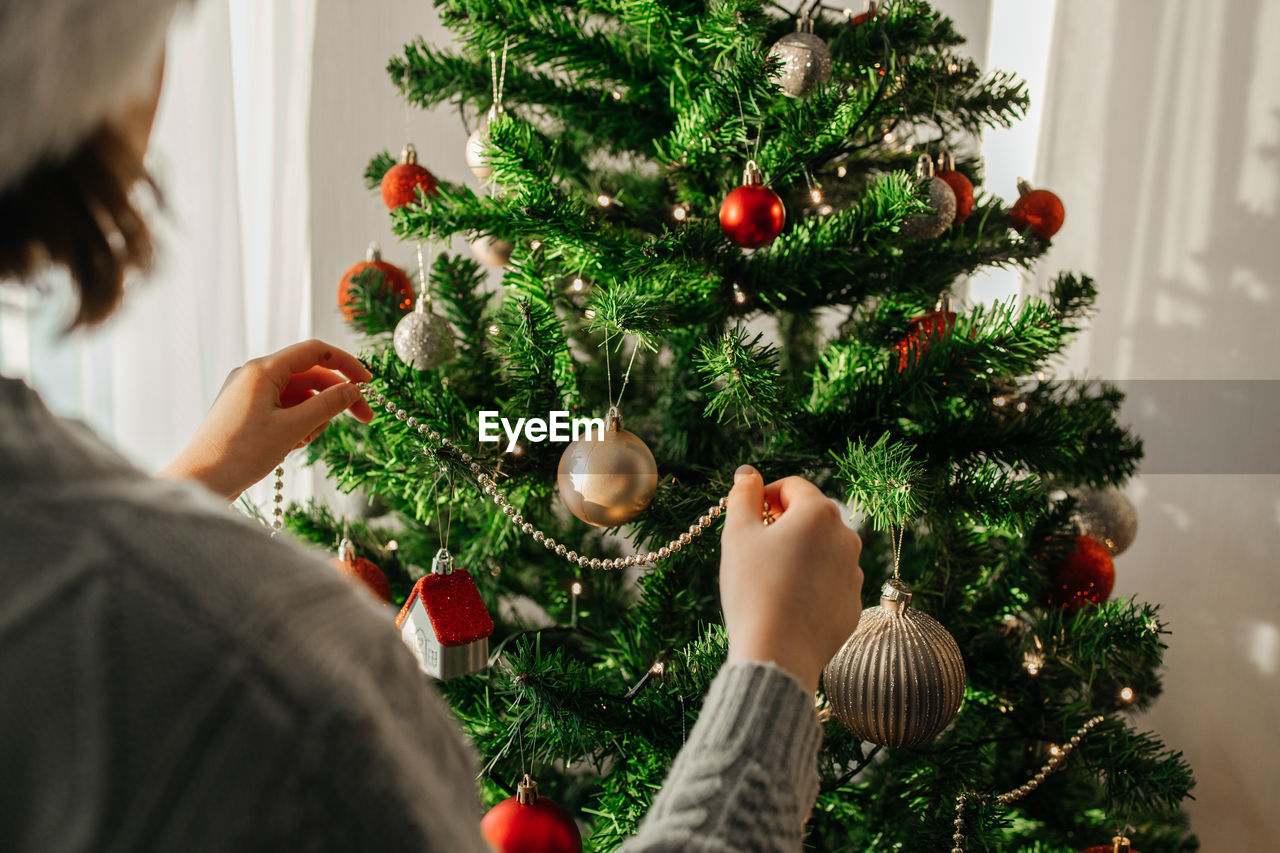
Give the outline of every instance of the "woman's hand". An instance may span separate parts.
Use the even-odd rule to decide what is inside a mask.
[[[723,536],[720,575],[721,597],[729,639],[729,660],[771,661],[792,674],[810,690],[816,691],[821,671],[854,630],[860,618],[863,575],[858,564],[861,548],[860,536],[844,524],[839,506],[806,480],[792,476],[766,486],[756,469],[743,465],[735,474],[735,484],[729,496]],[[768,527],[762,523],[763,504],[767,499],[772,513],[782,513]]]
[[[232,371],[192,440],[173,463],[158,475],[166,478],[195,480],[230,502],[276,467],[291,450],[313,441],[335,416],[346,410],[363,423],[373,419],[370,408],[352,382],[368,381],[372,376],[354,356],[322,341],[310,340],[251,361]]]

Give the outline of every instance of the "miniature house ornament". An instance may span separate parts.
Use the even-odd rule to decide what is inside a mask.
[[[479,671],[488,665],[489,638],[494,629],[494,624],[469,573],[453,567],[452,555],[442,547],[434,557],[431,571],[417,581],[396,620],[403,640],[417,658],[420,668],[430,676],[445,680]]]

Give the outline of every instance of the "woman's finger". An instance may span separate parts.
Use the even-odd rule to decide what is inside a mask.
[[[725,530],[726,534],[735,529],[747,529],[760,526],[761,519],[764,485],[761,475],[753,466],[742,465],[735,472],[735,483],[729,494],[725,518]]]
[[[768,501],[771,507],[780,511],[785,511],[797,503],[803,504],[808,502],[829,500],[816,485],[795,475],[769,484],[764,488],[764,500]]]
[[[309,399],[280,413],[280,417],[285,418],[293,425],[292,434],[302,437],[310,435],[317,430],[321,430],[334,417],[349,408],[353,408],[361,399],[359,389],[350,384],[338,384],[318,393]]]
[[[370,380],[373,376],[356,357],[337,347],[323,341],[313,339],[280,350],[262,359],[262,364],[282,388],[294,374],[301,373],[318,366],[339,372],[352,381],[361,382]]]
[[[345,384],[346,380],[340,373],[321,367],[314,367],[303,372],[294,374],[285,389],[280,392],[281,408],[289,408],[312,396],[312,392],[320,392],[339,384]],[[362,396],[350,409],[353,416],[365,424],[372,419],[374,413]]]

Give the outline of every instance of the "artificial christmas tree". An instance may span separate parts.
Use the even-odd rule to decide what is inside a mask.
[[[923,679],[915,696],[947,705],[886,747],[860,742],[819,699],[828,730],[806,843],[818,850],[1077,850],[1123,826],[1146,853],[1195,849],[1177,808],[1192,784],[1186,762],[1125,715],[1157,697],[1164,626],[1155,607],[1130,600],[1046,607],[1049,572],[1073,533],[1073,503],[1061,490],[1121,484],[1136,468],[1141,444],[1115,421],[1121,397],[1114,389],[1041,378],[1090,310],[1096,290],[1090,278],[1062,274],[1043,295],[993,306],[934,307],[965,275],[988,265],[1031,267],[1052,235],[987,194],[956,224],[954,188],[915,169],[920,156],[974,150],[978,132],[1019,119],[1027,104],[1022,84],[952,53],[961,40],[949,21],[918,1],[878,5],[874,16],[836,16],[812,3],[790,16],[759,0],[703,2],[436,0],[457,47],[412,43],[388,65],[389,80],[417,107],[455,101],[469,123],[489,117],[495,98],[492,56],[509,45],[502,111],[487,122],[482,154],[496,191],[482,195],[451,174],[391,212],[398,234],[418,245],[457,236],[462,254],[440,253],[418,285],[457,336],[453,358],[422,372],[399,360],[387,340],[399,314],[354,318],[369,338],[370,400],[380,414],[369,426],[337,421],[309,450],[341,486],[373,497],[369,517],[338,520],[320,507],[294,508],[288,529],[320,543],[343,533],[372,555],[394,534],[403,576],[389,578],[399,603],[445,541],[472,576],[494,622],[489,667],[439,685],[485,759],[484,796],[491,805],[516,793],[506,785],[528,772],[585,824],[587,849],[611,850],[632,833],[679,748],[726,650],[717,602],[718,522],[734,466],[751,461],[769,478],[803,474],[864,517],[865,605],[876,604],[884,579],[901,576],[914,613],[955,640],[963,667],[947,652],[944,679]],[[656,465],[656,489],[625,490],[625,500],[567,511],[559,494],[586,495],[588,475],[635,479],[636,470],[557,471],[570,439],[555,438],[555,413],[596,420],[616,410]],[[832,63],[798,98],[778,89],[783,65],[768,48],[796,30],[806,12]],[[742,180],[745,161],[766,215],[749,235],[721,211]],[[513,246],[492,287],[462,242],[495,234]],[[496,414],[519,426],[496,442],[481,440],[483,417]],[[374,191],[394,160],[384,151],[365,170]],[[957,166],[981,189],[980,162],[961,154]],[[948,205],[947,225],[917,233]],[[1016,408],[991,403],[1017,387]],[[592,524],[624,523],[611,535]]]

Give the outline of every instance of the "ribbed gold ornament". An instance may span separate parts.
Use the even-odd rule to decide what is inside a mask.
[[[909,606],[911,595],[909,586],[893,578],[883,586],[880,606],[865,609],[854,633],[826,667],[823,682],[832,712],[861,740],[891,747],[912,746],[931,739],[948,726],[959,709],[965,690],[965,669],[960,649],[948,631],[935,619]]]

